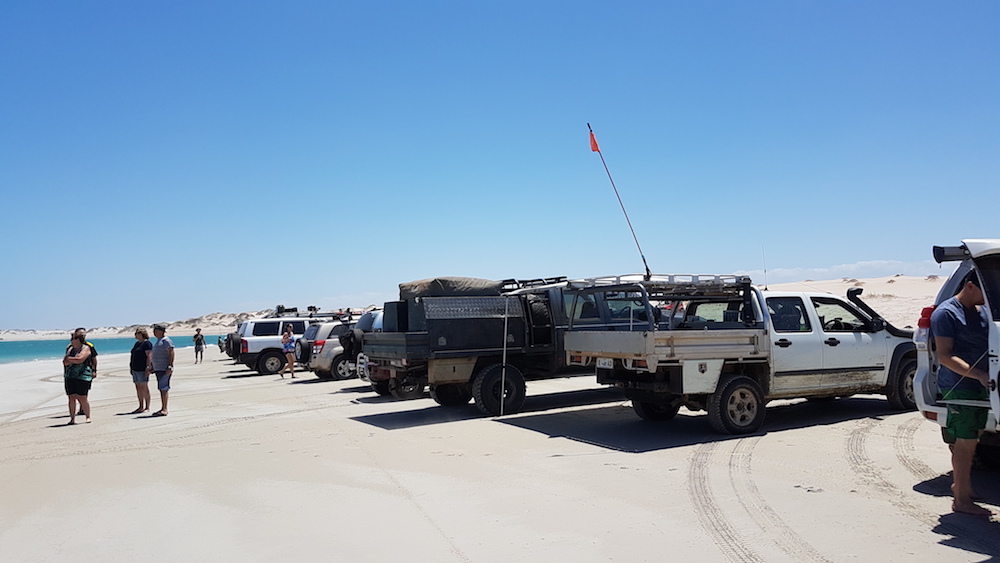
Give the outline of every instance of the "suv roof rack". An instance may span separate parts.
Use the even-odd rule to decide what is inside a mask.
[[[338,320],[351,320],[353,317],[362,315],[366,310],[350,308],[342,309],[337,311],[321,312],[319,307],[313,306],[309,306],[306,313],[299,313],[298,307],[286,307],[282,305],[277,305],[272,318],[293,317]]]

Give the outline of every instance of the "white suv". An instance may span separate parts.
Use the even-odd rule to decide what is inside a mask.
[[[934,247],[933,254],[937,262],[960,262],[956,270],[945,283],[935,299],[934,306],[924,308],[913,338],[917,349],[917,369],[914,379],[915,400],[918,409],[924,417],[935,422],[943,428],[947,425],[948,410],[937,384],[938,363],[930,323],[930,317],[936,307],[957,293],[966,275],[971,271],[977,272],[982,285],[986,308],[994,322],[989,325],[989,401],[982,401],[982,406],[990,408],[985,432],[980,441],[980,455],[985,454],[984,449],[993,450],[989,458],[999,460],[994,454],[1000,455],[1000,437],[998,433],[997,415],[1000,411],[1000,397],[997,386],[1000,369],[1000,266],[1000,239],[965,239],[960,246],[944,247]],[[947,434],[943,432],[946,441],[950,441]],[[985,448],[981,446],[998,446]]]
[[[247,320],[239,326],[240,348],[237,362],[242,363],[264,375],[278,373],[286,366],[286,358],[282,350],[282,335],[285,325],[291,324],[293,328],[293,334],[299,338],[310,324],[319,322],[323,319],[303,317],[274,317],[259,319]]]

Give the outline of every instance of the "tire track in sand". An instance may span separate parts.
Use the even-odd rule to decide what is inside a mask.
[[[962,542],[974,547],[981,553],[995,555],[1000,554],[1000,541],[971,535],[970,530],[948,521],[943,521],[940,514],[930,512],[913,504],[907,500],[907,493],[885,478],[883,474],[867,454],[867,440],[872,431],[882,420],[874,418],[868,418],[858,422],[847,438],[846,443],[846,456],[850,466],[863,483],[902,513],[918,521],[930,530],[960,538]],[[905,435],[911,428],[914,433],[917,425],[908,426],[905,422],[897,431],[894,437],[894,444],[901,434]]]
[[[696,448],[689,468],[688,481],[689,494],[700,524],[728,560],[747,563],[756,563],[765,560],[747,546],[749,542],[744,541],[738,534],[722,513],[711,489],[708,472],[711,459],[718,445],[715,441],[701,444]]]
[[[739,503],[771,542],[795,561],[830,562],[826,558],[800,537],[774,510],[767,502],[752,479],[752,452],[760,440],[760,436],[739,439],[729,461],[729,472],[730,480]]]
[[[915,416],[898,426],[893,439],[893,444],[897,459],[903,467],[920,480],[929,480],[941,476],[939,472],[935,471],[915,455],[914,438],[916,431],[925,422],[920,416]]]

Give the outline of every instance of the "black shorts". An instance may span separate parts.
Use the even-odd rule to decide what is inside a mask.
[[[74,395],[87,396],[91,387],[92,382],[78,379],[68,378],[64,378],[64,385],[67,396]]]

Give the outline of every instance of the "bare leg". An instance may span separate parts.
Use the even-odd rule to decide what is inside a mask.
[[[77,412],[77,404],[76,395],[68,395],[68,404],[70,416],[69,424],[75,424],[75,419]]]
[[[976,504],[972,501],[971,469],[978,440],[972,439],[957,439],[952,450],[953,482],[952,488],[954,497],[952,511],[979,516],[990,517],[991,511]]]
[[[140,406],[142,407],[142,412],[149,412],[151,405],[151,396],[149,388],[148,383],[140,383],[140,394],[139,398],[140,402]]]
[[[294,368],[295,364],[294,354],[293,353],[286,354],[287,366],[290,368],[291,378],[295,378],[294,372]]]
[[[167,411],[168,401],[168,391],[160,390],[161,403],[161,407],[160,411],[165,415],[169,412]]]
[[[91,423],[91,418],[90,413],[91,409],[89,403],[89,397],[85,395],[79,395],[78,399],[84,414],[87,423]]]

